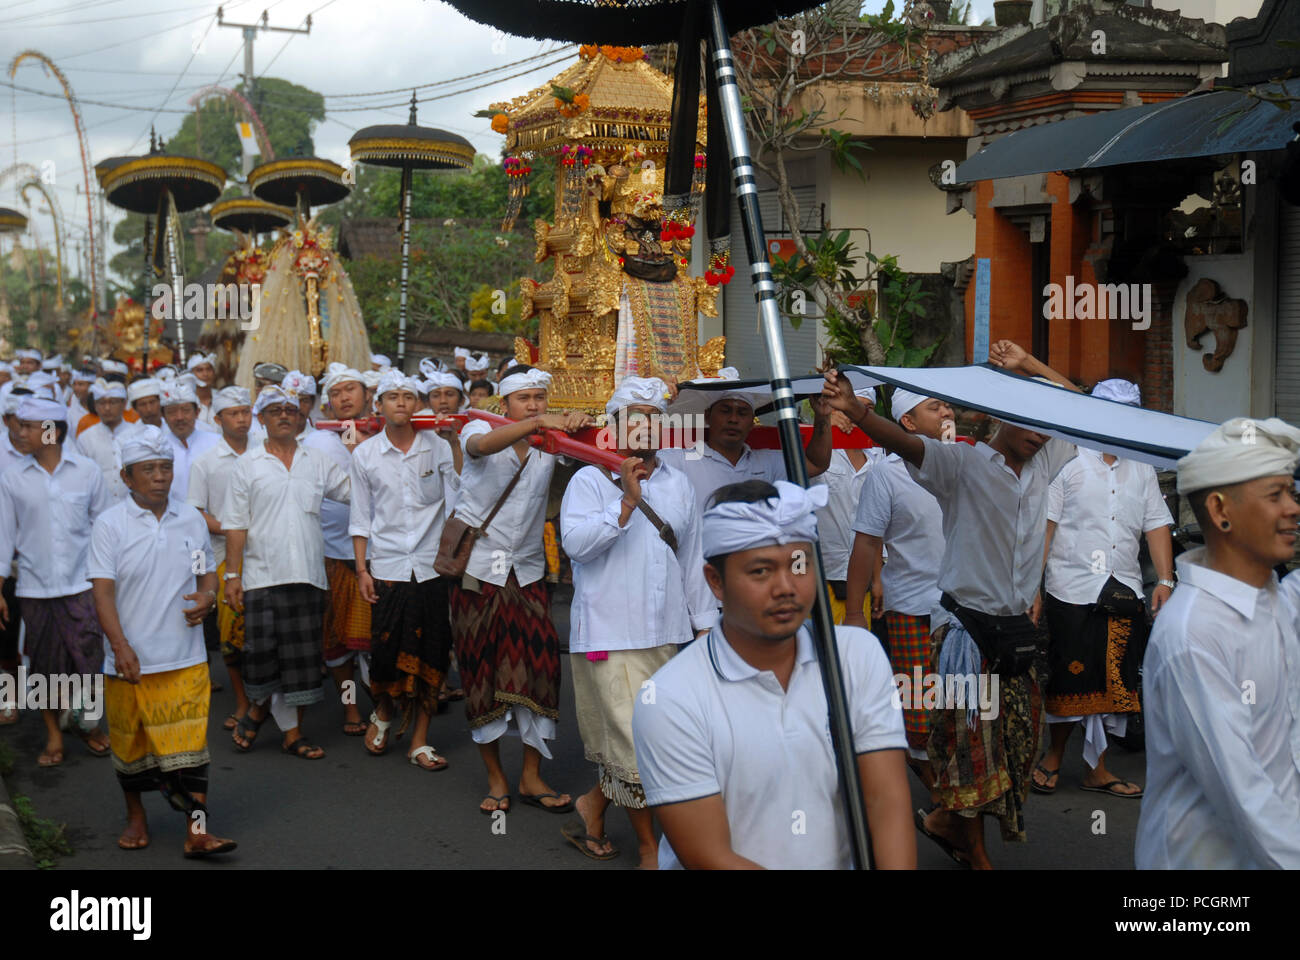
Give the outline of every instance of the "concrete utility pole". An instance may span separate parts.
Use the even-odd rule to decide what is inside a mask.
[[[311,15],[306,16],[305,27],[299,28],[274,27],[269,25],[267,10],[263,11],[259,22],[252,24],[238,24],[224,21],[223,8],[218,6],[218,27],[229,27],[242,29],[244,41],[244,86],[243,95],[250,103],[254,103],[253,96],[254,75],[253,66],[253,47],[257,31],[309,34],[311,29]]]

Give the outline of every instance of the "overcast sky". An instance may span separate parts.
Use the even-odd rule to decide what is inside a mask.
[[[503,139],[472,114],[490,103],[528,92],[570,63],[577,50],[559,43],[503,36],[466,18],[441,0],[228,0],[223,5],[226,22],[253,23],[267,9],[271,27],[300,27],[312,13],[311,35],[259,31],[254,46],[254,72],[285,79],[325,94],[327,119],[313,132],[318,154],[346,165],[349,161],[347,142],[356,129],[372,123],[405,122],[411,87],[468,76],[542,54],[551,54],[496,73],[420,90],[421,99],[440,94],[454,94],[420,105],[420,123],[460,133],[487,155],[496,157]],[[194,93],[205,85],[235,86],[243,69],[242,30],[217,25],[216,4],[173,0],[0,0],[0,51],[8,84],[8,65],[19,51],[35,48],[63,69],[81,104],[92,164],[109,156],[145,152],[151,123],[165,139],[177,131]],[[68,105],[60,98],[2,88],[0,94],[0,170],[16,162],[53,166],[55,191],[73,243],[86,237],[86,212],[80,154]],[[12,83],[58,96],[58,80],[30,59],[20,66]],[[16,196],[13,177],[0,186],[0,204],[32,213]],[[36,238],[52,246],[49,216],[33,216]],[[977,17],[991,16],[992,0],[975,0]],[[878,12],[882,0],[868,0],[864,8]]]

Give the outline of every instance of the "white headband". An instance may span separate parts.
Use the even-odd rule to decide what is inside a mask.
[[[627,406],[636,405],[650,405],[663,414],[667,407],[668,386],[664,381],[658,378],[629,377],[624,378],[605,406],[606,413],[612,416]]]
[[[895,387],[891,401],[891,415],[897,423],[903,415],[909,413],[922,403],[926,402],[929,398],[924,395],[913,392],[901,387]]]
[[[1300,430],[1277,418],[1261,420],[1234,418],[1222,424],[1177,463],[1177,491],[1180,495],[1212,487],[1227,486],[1263,477],[1283,475],[1292,476],[1300,459]]]
[[[119,469],[141,462],[153,460],[174,460],[175,454],[173,445],[161,429],[155,426],[144,424],[114,439],[114,449],[115,461]]]
[[[474,358],[467,359],[465,367],[467,372],[484,372],[489,369],[490,361],[490,357],[486,352]]]
[[[254,415],[259,415],[269,406],[277,404],[290,404],[297,407],[298,395],[292,391],[286,390],[280,385],[271,384],[263,388],[252,408]]]
[[[390,369],[384,373],[375,389],[374,403],[375,409],[378,410],[380,398],[387,393],[397,391],[408,391],[418,398],[421,392],[421,384],[419,380],[405,375],[397,370]]]
[[[205,355],[201,353],[196,353],[189,357],[186,367],[187,371],[192,371],[199,366],[206,364],[215,367],[215,354],[209,355]]]
[[[333,362],[329,366],[322,382],[321,389],[327,396],[332,386],[345,382],[356,382],[364,384],[363,376],[360,372],[339,362]]]
[[[125,363],[109,359],[105,359],[100,362],[100,367],[101,373],[106,374],[113,373],[125,376],[129,372]]]
[[[370,359],[372,364],[376,364],[383,368],[387,368],[392,366],[391,362],[387,356],[380,354],[371,354]]]
[[[198,405],[198,399],[196,393],[189,383],[178,380],[173,380],[165,385],[161,392],[161,405],[164,409],[169,406],[188,404]]]
[[[449,372],[436,372],[429,376],[424,385],[426,393],[433,389],[444,388],[452,388],[463,394],[466,390],[466,386],[462,380],[454,374]]]
[[[1096,384],[1091,392],[1091,396],[1118,402],[1134,406],[1140,406],[1141,401],[1139,388],[1135,383],[1122,379],[1116,378],[1101,381]]]
[[[521,390],[542,388],[548,391],[552,380],[551,374],[536,368],[524,372],[512,374],[504,378],[500,383],[498,389],[499,394],[504,397]]]
[[[43,354],[39,349],[23,348],[15,351],[15,359],[33,359],[39,361],[43,360]]]
[[[211,408],[214,415],[228,409],[251,405],[251,399],[248,389],[236,386],[230,386],[214,392]]]
[[[281,384],[285,389],[292,390],[300,396],[309,396],[314,397],[316,393],[316,382],[312,377],[298,370],[290,370],[284,377]]]
[[[825,484],[806,488],[783,481],[775,481],[777,497],[751,503],[726,502],[710,506],[702,516],[702,551],[705,558],[713,557],[769,545],[805,541],[812,542],[817,540],[816,510],[827,505],[830,490]]]
[[[468,361],[471,356],[471,352],[469,349],[461,347],[454,347],[454,356],[458,358],[463,358]]]
[[[36,421],[42,421],[49,420],[66,422],[68,410],[66,406],[56,401],[24,394],[15,414],[19,420]]]
[[[72,372],[72,382],[77,382],[94,383],[97,378],[94,373],[79,370]]]
[[[120,399],[125,400],[127,396],[127,390],[125,385],[119,382],[111,382],[101,379],[94,382],[90,390],[91,395],[95,400],[106,399]]]
[[[128,401],[132,404],[142,398],[161,395],[163,383],[155,378],[146,378],[132,382],[128,387],[127,392]]]

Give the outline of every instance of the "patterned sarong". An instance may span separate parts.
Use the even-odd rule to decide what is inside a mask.
[[[48,598],[21,598],[23,620],[26,627],[24,646],[31,663],[31,673],[47,675],[91,674],[101,672],[103,664],[103,636],[94,606],[92,592],[87,590],[71,596]]]
[[[321,672],[321,625],[325,594],[311,584],[295,583],[245,591],[245,642],[242,671],[246,692],[252,702],[259,703],[277,691],[283,692],[287,706],[302,706],[320,702],[324,697]]]
[[[326,557],[325,562],[329,593],[324,615],[322,641],[324,660],[337,660],[351,651],[369,651],[372,632],[372,607],[361,596],[354,565],[346,561]]]
[[[677,645],[669,644],[646,649],[609,651],[606,660],[589,661],[585,654],[570,654],[577,717],[586,759],[598,765],[598,780],[603,794],[617,805],[635,809],[645,809],[646,801],[637,766],[632,736],[632,718],[636,700],[642,693],[642,685],[677,653]]]
[[[541,580],[520,588],[513,569],[504,587],[481,581],[477,592],[452,584],[450,602],[455,650],[466,695],[466,714],[472,729],[503,717],[513,704],[524,705],[542,717],[558,719],[561,673],[558,637],[549,615],[547,591]]]
[[[1114,577],[1109,577],[1096,604],[1068,604],[1047,593],[1044,599],[1044,611],[1049,633],[1048,657],[1051,677],[1046,694],[1046,710],[1059,716],[1082,716],[1098,714],[1139,712],[1140,708],[1137,687],[1149,632],[1142,600]]]
[[[1043,717],[1043,698],[1038,678],[1047,675],[1045,659],[1025,674],[1015,677],[998,676],[998,716],[990,719],[977,716],[972,728],[964,707],[933,710],[930,714],[931,732],[927,750],[936,776],[935,790],[942,808],[967,816],[991,815],[998,817],[1004,842],[1024,842],[1026,838],[1023,808],[1041,736]],[[939,657],[947,627],[936,630],[931,647],[930,670],[939,673]],[[981,660],[981,672],[987,672],[987,664]]]
[[[220,638],[220,650],[226,663],[239,663],[244,646],[244,614],[236,611],[225,602],[224,589],[218,588],[217,620]],[[219,583],[224,586],[226,569],[225,560],[218,566]]]
[[[884,633],[891,666],[895,676],[901,674],[907,677],[912,689],[917,688],[915,668],[919,668],[922,674],[927,670],[930,654],[930,617],[917,616],[886,610],[883,616]],[[930,727],[928,711],[918,707],[913,696],[911,707],[904,705],[903,713],[906,736],[909,748],[925,751],[929,736]]]
[[[201,767],[210,761],[206,737],[210,699],[209,672],[207,662],[180,669],[141,675],[138,685],[107,675],[104,682],[105,703],[113,765],[125,789],[139,790],[142,784],[141,775],[148,771],[167,773],[180,769]]]
[[[373,612],[374,635],[371,642],[370,689],[374,696],[386,694],[398,700],[409,699],[431,714],[437,711],[439,691],[449,666],[451,639],[448,600],[448,581],[439,576],[424,582],[374,581],[378,599]]]

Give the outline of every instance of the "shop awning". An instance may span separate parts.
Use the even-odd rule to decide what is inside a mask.
[[[1121,165],[1282,149],[1298,135],[1292,128],[1298,115],[1237,91],[1216,91],[1185,96],[1175,100],[1104,112],[1015,131],[991,143],[957,167],[957,182],[963,183],[1041,173],[1087,170]],[[1259,91],[1287,92],[1288,83],[1260,86]],[[1300,95],[1300,81],[1289,81],[1289,94]]]

